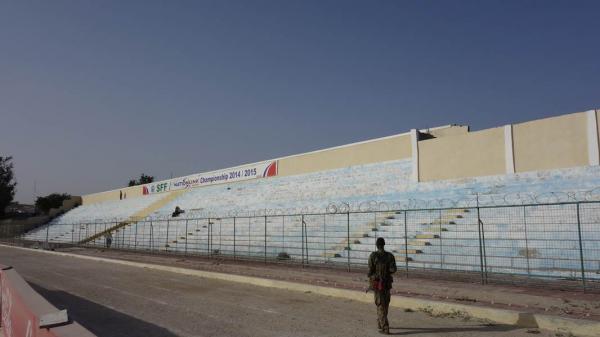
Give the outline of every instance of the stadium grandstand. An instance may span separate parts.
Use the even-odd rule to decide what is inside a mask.
[[[82,196],[82,205],[23,235],[26,241],[97,246],[105,246],[107,236],[112,237],[112,248],[183,254],[199,254],[344,266],[364,266],[377,237],[384,237],[397,258],[405,267],[466,272],[478,272],[566,279],[600,280],[600,209],[599,110],[582,112],[471,132],[467,126],[455,125],[409,131],[401,134],[208,172]],[[185,212],[177,216],[172,213],[177,206]]]

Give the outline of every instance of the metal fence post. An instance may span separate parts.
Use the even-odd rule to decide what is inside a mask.
[[[50,224],[46,225],[46,249],[49,249],[49,231],[50,225],[48,225]]]
[[[477,209],[476,207],[477,213],[477,218],[478,238],[479,243],[480,261],[481,284],[485,284],[484,272],[483,251],[482,233],[481,230],[480,209],[479,210],[478,198],[477,201]]]
[[[119,229],[115,229],[114,232],[114,237],[112,242],[111,245],[114,245],[115,248],[118,248],[118,244],[117,240],[118,238],[118,234],[117,230]],[[115,221],[114,224],[115,225],[111,224],[111,227],[116,228],[119,222],[117,221]],[[111,230],[111,238],[112,236],[113,230],[112,232]]]
[[[579,242],[580,258],[581,268],[582,284],[584,293],[585,293],[587,288],[586,285],[585,270],[584,263],[584,259],[582,241],[581,225],[580,216],[580,203],[577,203],[577,216],[578,236]]]
[[[165,250],[167,253],[169,250],[169,235],[170,219],[167,219],[166,235],[166,239]]]
[[[153,253],[154,251],[154,225],[152,220],[150,220],[150,253]]]
[[[526,206],[523,206],[523,221],[524,225],[525,243],[525,252],[526,260],[527,274],[529,278],[530,276],[530,256],[529,258],[530,253],[528,245],[528,238],[527,225],[526,210]]]
[[[286,251],[285,244],[285,215],[283,215],[282,218],[282,245],[284,253]]]
[[[302,214],[301,217],[301,247],[302,263],[303,269],[304,267],[305,262],[304,253],[305,248],[304,245],[305,241],[304,240],[304,223],[305,225],[304,218],[304,214]]]
[[[185,232],[184,236],[185,238],[185,242],[184,255],[187,256],[188,242],[188,220],[186,217],[185,222]]]
[[[481,225],[482,242],[483,252],[483,262],[484,272],[485,282],[487,285],[488,281],[488,277],[487,258],[486,248],[485,231],[485,224],[480,219],[479,221]]]
[[[443,263],[444,257],[443,252],[442,229],[442,210],[439,210],[439,219],[438,223],[439,233],[440,255],[440,269],[443,270]]]
[[[408,253],[408,240],[407,221],[407,211],[404,211],[404,237],[405,257],[405,263],[406,277],[407,279],[409,274]]]
[[[349,273],[350,271],[350,213],[348,210],[347,215],[347,248],[346,246],[347,254],[347,269]]]
[[[267,259],[267,217],[265,214],[264,219],[264,262],[266,265]]]
[[[208,257],[210,257],[212,256],[211,243],[211,229],[212,227],[210,217],[209,217],[207,221],[207,253]]]
[[[137,250],[137,235],[139,222],[136,222],[135,225],[134,242],[134,250]]]
[[[307,225],[305,221],[304,225],[304,229],[303,236],[305,241],[306,255],[306,263],[308,266],[309,262],[309,253],[308,236]]]
[[[323,251],[322,256],[326,258],[326,250],[327,252],[326,243],[326,227],[327,229],[326,219],[327,215],[325,214],[323,214]]]
[[[251,237],[250,233],[251,227],[251,219],[248,215],[248,257],[250,257],[251,253],[250,254],[251,246]]]
[[[234,261],[236,258],[236,218],[234,215],[233,220],[233,253]]]

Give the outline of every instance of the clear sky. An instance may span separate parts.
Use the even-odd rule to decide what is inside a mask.
[[[62,191],[77,195],[116,188],[143,172],[160,179],[220,168],[423,128],[456,123],[479,129],[600,107],[600,1],[279,1],[84,1],[4,1],[0,1],[0,155],[14,155],[19,202],[32,202],[34,179],[39,195]]]

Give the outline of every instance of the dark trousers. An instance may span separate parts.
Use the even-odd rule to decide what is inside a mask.
[[[389,288],[388,290],[374,291],[374,297],[377,308],[378,324],[378,328],[381,330],[389,330],[389,324],[387,316],[388,316],[388,312],[391,296]]]

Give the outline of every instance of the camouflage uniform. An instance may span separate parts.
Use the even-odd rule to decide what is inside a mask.
[[[390,299],[390,290],[392,287],[393,279],[392,274],[396,272],[397,268],[394,255],[382,249],[377,249],[379,250],[370,254],[369,261],[369,269],[368,276],[371,284],[376,283],[381,280],[383,284],[383,289],[379,290],[373,287],[375,303],[377,307],[378,321],[378,327],[381,332],[389,333],[389,323],[387,318]]]

